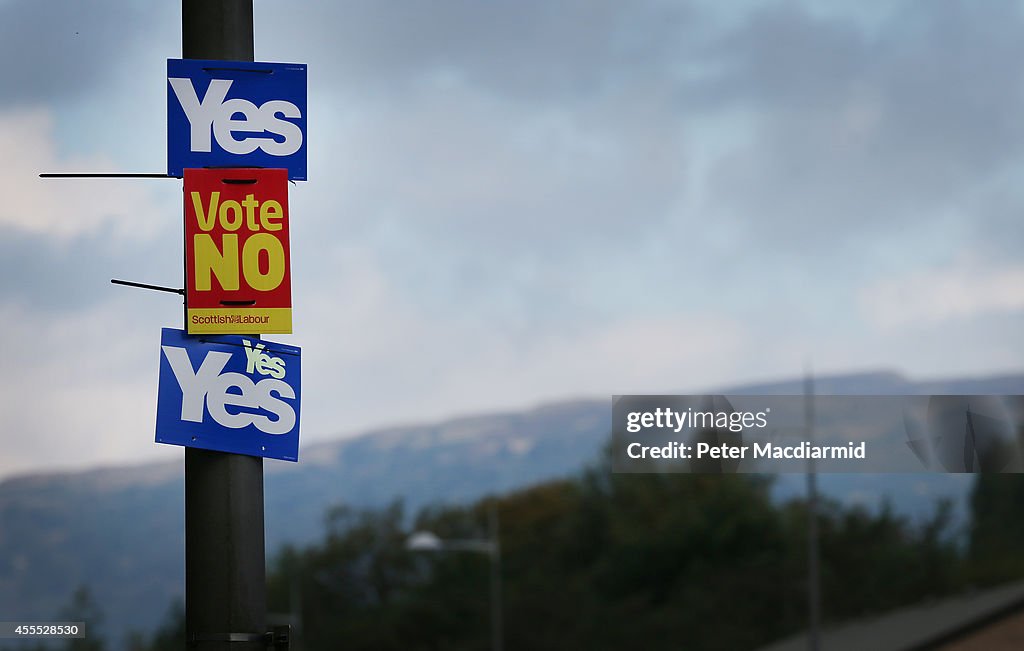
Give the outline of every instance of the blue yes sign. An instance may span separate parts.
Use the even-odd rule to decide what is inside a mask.
[[[254,336],[189,336],[180,330],[164,328],[162,332],[156,430],[156,442],[293,461],[298,457],[300,390],[300,348],[293,346],[269,342]]]
[[[167,61],[168,92],[168,172],[169,176],[182,177],[184,168],[237,167],[287,168],[290,180],[306,180],[306,66],[302,64],[262,63],[182,59],[171,59]]]

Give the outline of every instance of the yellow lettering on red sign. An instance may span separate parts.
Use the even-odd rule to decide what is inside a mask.
[[[239,260],[243,278],[251,288],[260,291],[271,291],[280,286],[285,274],[285,252],[279,239],[267,233],[258,232],[261,228],[268,231],[281,231],[282,207],[278,201],[268,200],[261,204],[251,193],[240,203],[231,199],[220,203],[220,192],[212,192],[205,208],[200,192],[192,191],[191,196],[200,233],[194,235],[195,266],[194,273],[196,291],[208,291],[212,289],[211,274],[215,276],[223,289],[231,291],[239,290]],[[239,259],[237,231],[243,223],[243,206],[245,225],[255,233],[247,237]],[[217,220],[223,229],[231,232],[221,235],[220,247],[209,233]],[[261,271],[260,256],[262,252],[266,253],[266,271]],[[255,216],[257,206],[259,210],[258,224]]]
[[[185,171],[186,257],[188,284],[186,299],[189,315],[205,314],[209,317],[197,322],[189,321],[189,332],[286,333],[291,331],[291,304],[287,194],[287,171],[275,169],[190,170]],[[223,312],[224,318],[210,316]],[[243,320],[241,314],[250,315]]]

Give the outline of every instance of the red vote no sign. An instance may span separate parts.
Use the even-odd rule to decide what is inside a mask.
[[[292,332],[287,169],[184,169],[186,308],[187,332],[191,334],[287,334]]]

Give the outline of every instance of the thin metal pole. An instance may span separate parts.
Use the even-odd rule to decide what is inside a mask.
[[[111,279],[111,283],[113,284],[137,288],[147,289],[151,290],[184,295],[186,291],[182,288],[173,288],[162,286],[116,279]]]
[[[214,651],[263,650],[266,630],[266,603],[263,468],[262,458],[191,448],[185,448],[185,537],[186,583],[185,589],[187,648]],[[182,54],[183,58],[254,61],[252,0],[182,0]]]
[[[818,518],[818,499],[816,465],[814,459],[809,456],[807,478],[808,502],[808,592],[809,626],[808,647],[810,651],[820,651],[820,611],[821,607],[820,580],[820,560]],[[814,421],[814,397],[813,378],[809,368],[805,377],[805,426],[809,444],[813,446],[815,442]]]
[[[90,179],[101,178],[115,178],[119,179],[132,178],[148,178],[169,179],[176,178],[163,173],[40,173],[39,178],[86,178]]]
[[[503,651],[502,607],[501,596],[502,591],[501,576],[501,555],[499,535],[499,524],[497,508],[497,499],[491,502],[489,513],[491,549],[491,612],[492,646],[493,651]]]
[[[292,614],[291,622],[292,626],[291,649],[294,651],[299,651],[304,647],[302,638],[303,632],[303,610],[302,595],[298,571],[294,571],[290,580],[290,603]]]

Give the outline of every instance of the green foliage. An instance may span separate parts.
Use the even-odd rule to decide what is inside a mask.
[[[183,602],[179,599],[174,601],[171,605],[162,624],[153,634],[150,640],[146,641],[141,635],[135,634],[129,637],[128,646],[129,651],[180,651],[185,648],[186,639],[185,611]]]
[[[85,629],[85,637],[79,638],[41,640],[34,642],[20,640],[8,646],[0,646],[0,651],[53,651],[57,649],[68,651],[103,651],[107,648],[101,632],[103,617],[102,610],[93,597],[88,587],[83,585],[75,589],[69,600],[51,620],[55,622],[83,622]]]
[[[404,545],[414,530],[429,530],[444,540],[479,540],[488,537],[487,512],[493,503],[499,512],[505,647],[521,649],[750,649],[805,627],[807,610],[807,504],[772,504],[767,478],[745,475],[618,475],[596,468],[576,480],[547,483],[511,495],[465,507],[426,509],[410,525],[399,503],[378,511],[355,511],[341,507],[329,513],[324,541],[304,550],[289,548],[278,557],[270,574],[270,611],[299,614],[302,626],[294,648],[466,650],[490,648],[489,557],[478,552],[409,552]],[[878,513],[826,503],[819,506],[824,612],[836,620],[886,609],[955,590],[963,584],[963,563],[952,535],[948,505],[940,507],[931,520],[916,525],[884,508]]]
[[[750,649],[805,628],[807,607],[808,505],[798,500],[781,505],[771,502],[769,478],[746,475],[613,474],[599,467],[573,480],[553,482],[468,506],[427,508],[410,518],[399,502],[378,510],[331,509],[326,518],[324,540],[307,548],[286,547],[275,559],[268,575],[268,611],[278,617],[293,616],[293,649],[468,651],[491,648],[491,557],[484,546],[465,551],[409,551],[406,544],[413,531],[431,531],[444,541],[483,541],[492,536],[487,514],[496,509],[500,523],[501,598],[505,648],[545,651],[567,649]],[[956,543],[948,504],[940,504],[932,518],[915,524],[886,506],[875,512],[826,501],[818,505],[824,612],[827,620],[841,621],[957,591],[978,574]],[[1005,548],[998,522],[1012,515],[1017,501],[1011,486],[978,480],[970,553],[973,559]],[[185,648],[184,606],[177,601],[153,636],[132,635],[125,641],[129,651],[167,651]],[[58,648],[101,650],[106,647],[96,632],[103,615],[86,588],[77,590],[60,617],[89,623],[90,637]]]
[[[61,612],[58,619],[62,621],[79,621],[85,623],[86,637],[69,639],[64,648],[68,651],[103,651],[105,644],[101,633],[103,620],[101,609],[94,599],[86,586],[80,586],[73,594],[70,602]]]
[[[971,495],[971,506],[972,518],[969,551],[973,577],[979,584],[990,584],[1024,576],[1024,555],[1020,554],[1024,546],[1024,474],[978,474]]]
[[[821,556],[828,561],[823,567],[823,584],[827,599],[827,609],[832,619],[839,621],[876,612],[884,612],[926,597],[949,594],[964,586],[964,569],[962,555],[955,544],[951,522],[951,505],[947,502],[940,502],[932,518],[914,527],[906,517],[897,516],[886,503],[877,514],[861,508],[841,509],[832,503],[821,517]]]
[[[467,651],[491,648],[491,559],[486,551],[411,552],[406,545],[413,531],[431,531],[444,541],[482,541],[491,535],[487,514],[496,508],[500,522],[501,593],[505,648],[545,651],[567,649],[752,649],[806,627],[809,504],[797,499],[781,505],[771,502],[769,478],[747,475],[612,474],[606,467],[591,470],[576,479],[542,484],[520,492],[466,506],[426,508],[411,518],[399,502],[379,510],[355,510],[341,505],[328,511],[323,541],[306,548],[287,547],[276,557],[268,574],[268,611],[279,617],[294,616],[293,650],[342,649]],[[917,523],[897,514],[887,505],[873,511],[824,501],[817,506],[825,622],[838,622],[953,593],[978,582],[993,583],[1024,575],[1018,551],[1024,543],[1024,478],[1014,475],[978,475],[971,499],[973,517],[968,548],[958,545],[949,503],[939,503],[932,517]],[[58,643],[0,647],[31,651],[54,649],[103,651],[102,611],[87,588],[78,588],[56,618],[87,623],[88,638]],[[168,651],[185,648],[185,611],[179,600],[168,611],[163,625],[149,638],[137,633],[125,640],[129,651]]]

